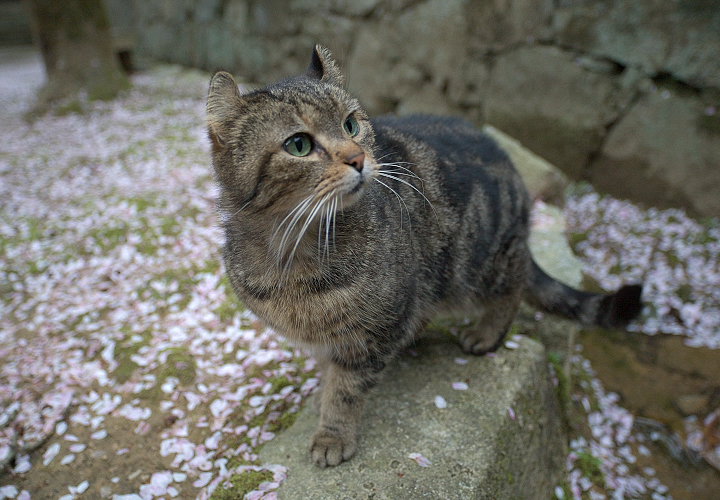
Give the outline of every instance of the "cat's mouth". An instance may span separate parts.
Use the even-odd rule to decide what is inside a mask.
[[[358,180],[355,186],[350,190],[348,194],[353,195],[357,193],[363,188],[365,184],[365,180],[363,176],[361,175]]]

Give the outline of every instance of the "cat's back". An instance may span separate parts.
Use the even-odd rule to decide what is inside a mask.
[[[372,120],[378,145],[383,149],[402,151],[407,156],[427,153],[429,148],[446,164],[489,164],[509,163],[508,156],[493,139],[469,122],[462,118],[420,114],[403,116],[385,115]]]
[[[465,205],[480,186],[485,195],[494,198],[504,191],[512,197],[527,197],[523,182],[505,151],[491,137],[469,122],[461,118],[430,115],[387,116],[375,118],[373,124],[376,135],[377,156],[388,162],[396,162],[402,165],[407,165],[422,178],[436,181],[438,187],[452,204]]]

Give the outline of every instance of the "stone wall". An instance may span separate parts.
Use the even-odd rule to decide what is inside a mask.
[[[720,4],[717,0],[387,0],[217,0],[198,2],[187,0],[142,0],[134,3],[138,54],[212,70],[224,67],[242,78],[263,83],[301,71],[307,65],[310,48],[316,40],[330,47],[348,74],[348,86],[372,113],[424,111],[462,115],[478,123],[487,122],[513,136],[576,179],[588,179],[604,191],[661,206],[682,206],[699,215],[720,215]]]

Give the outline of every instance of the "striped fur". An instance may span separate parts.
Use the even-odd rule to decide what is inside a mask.
[[[458,119],[427,116],[369,118],[357,102],[342,88],[343,78],[327,50],[317,46],[307,73],[242,95],[230,75],[220,71],[211,81],[207,107],[214,170],[220,189],[219,208],[226,236],[224,260],[232,285],[242,301],[280,334],[312,351],[321,362],[324,374],[319,428],[311,443],[311,459],[319,466],[334,466],[354,455],[357,444],[357,430],[364,397],[393,356],[415,339],[424,324],[437,313],[452,310],[470,311],[481,319],[482,330],[463,333],[460,340],[464,350],[478,355],[497,348],[514,317],[519,302],[525,298],[544,309],[588,322],[621,327],[640,311],[639,287],[624,288],[618,295],[603,296],[573,290],[544,274],[533,262],[527,245],[530,202],[522,180],[506,155],[493,140],[467,122]],[[284,146],[287,139],[298,133],[310,134],[314,145],[308,156],[294,157]],[[350,116],[359,124],[357,136],[350,133]]]

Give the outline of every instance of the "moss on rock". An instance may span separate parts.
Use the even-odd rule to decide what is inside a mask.
[[[264,482],[273,481],[273,472],[266,470],[253,470],[249,469],[242,472],[231,477],[225,484],[221,484],[215,491],[211,497],[212,500],[234,500],[242,498],[248,493],[258,488]]]

